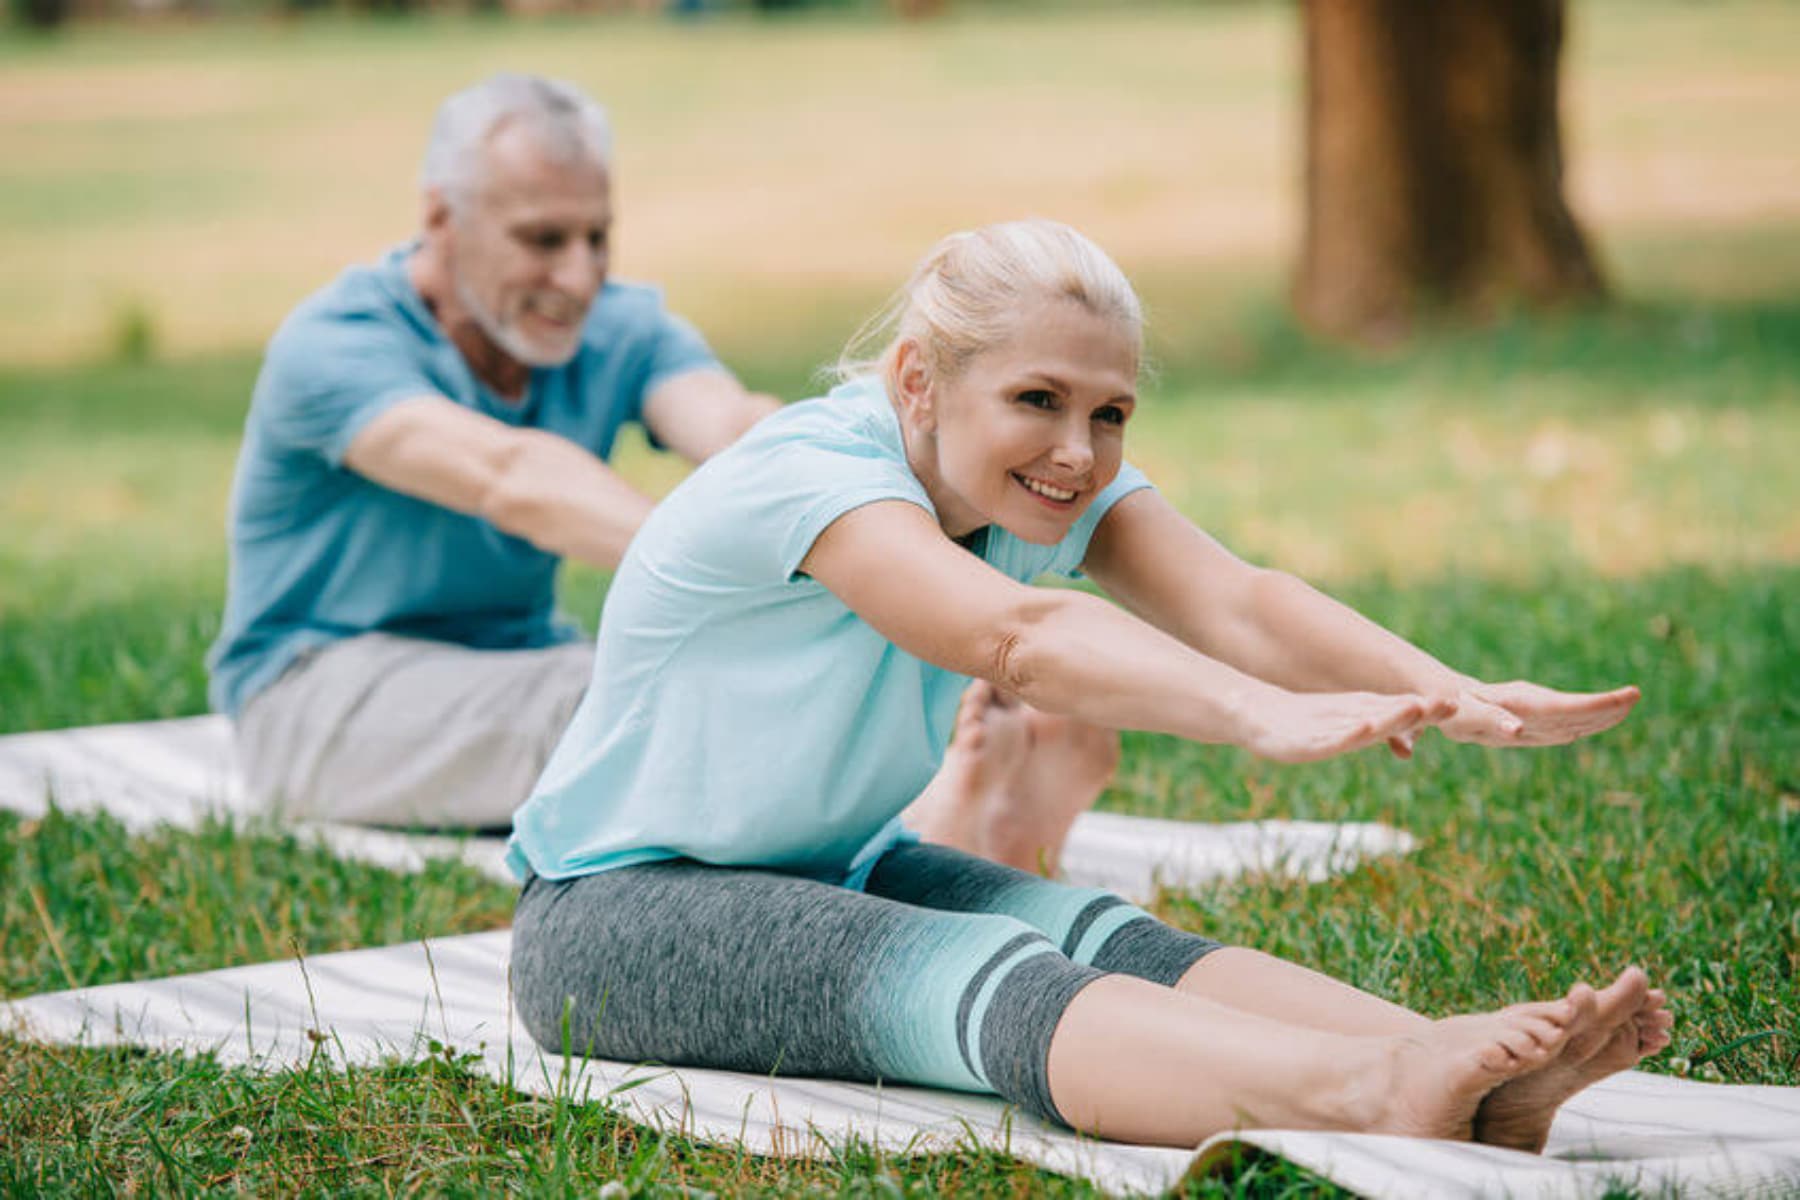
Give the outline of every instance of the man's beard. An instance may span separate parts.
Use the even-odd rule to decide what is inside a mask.
[[[483,304],[458,274],[453,281],[453,288],[458,301],[471,320],[490,342],[516,361],[533,368],[551,368],[564,365],[574,357],[580,346],[580,336],[573,337],[567,351],[547,351],[534,345],[501,321],[499,317]]]

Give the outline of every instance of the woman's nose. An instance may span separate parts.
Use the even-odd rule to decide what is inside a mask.
[[[1078,473],[1084,473],[1091,468],[1094,458],[1092,439],[1084,421],[1066,431],[1053,452],[1053,459],[1059,467]]]

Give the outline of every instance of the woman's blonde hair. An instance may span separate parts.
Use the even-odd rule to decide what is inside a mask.
[[[1018,331],[1017,312],[1034,301],[1068,298],[1100,317],[1117,321],[1141,345],[1143,318],[1140,302],[1122,271],[1097,245],[1069,226],[1049,220],[1033,219],[991,225],[945,237],[930,251],[901,290],[854,335],[838,361],[835,373],[840,380],[880,374],[891,383],[900,345],[909,339],[918,342],[934,375],[954,379],[974,357],[1007,341]]]

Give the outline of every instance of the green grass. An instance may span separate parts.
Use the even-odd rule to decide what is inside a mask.
[[[862,1197],[1009,1196],[1094,1197],[1093,1187],[1030,1170],[991,1152],[904,1158],[854,1144],[819,1162],[769,1162],[633,1127],[600,1105],[521,1096],[472,1074],[454,1052],[387,1069],[338,1071],[324,1063],[268,1079],[211,1063],[124,1054],[22,1049],[0,1061],[0,1124],[20,1149],[0,1161],[0,1195],[177,1193],[228,1189],[248,1194],[610,1195],[601,1188],[616,1181],[628,1195],[763,1194]],[[1250,1162],[1231,1181],[1191,1185],[1183,1194],[1219,1198],[1333,1194],[1335,1190],[1284,1164]]]

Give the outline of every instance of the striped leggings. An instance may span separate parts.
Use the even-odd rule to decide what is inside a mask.
[[[996,1094],[1040,1116],[1061,1120],[1047,1086],[1050,1037],[1069,1003],[1086,984],[1106,973],[1122,973],[1170,986],[1219,943],[1171,928],[1111,893],[1059,884],[951,849],[909,842],[882,856],[863,892],[766,870],[718,867],[682,860],[639,865],[557,881],[531,877],[518,903],[513,936],[512,983],[518,1011],[532,1037],[548,1050],[639,1062],[926,1085]]]

